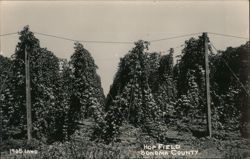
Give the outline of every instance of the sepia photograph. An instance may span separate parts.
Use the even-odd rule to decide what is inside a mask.
[[[115,1],[109,0],[51,0],[26,0],[0,0],[0,159],[154,159],[181,158],[250,159],[250,52],[249,29],[249,0],[132,0],[121,0]]]

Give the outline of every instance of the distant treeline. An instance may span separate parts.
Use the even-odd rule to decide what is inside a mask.
[[[71,135],[78,129],[81,122],[88,118],[94,119],[95,123],[93,134],[93,140],[100,140],[109,142],[115,139],[120,133],[119,128],[123,123],[130,123],[136,127],[140,127],[152,136],[161,137],[155,133],[162,132],[161,125],[175,125],[181,130],[189,131],[206,129],[206,102],[204,50],[204,37],[191,38],[185,42],[185,46],[176,64],[174,66],[173,57],[174,50],[170,50],[169,54],[153,53],[148,52],[149,42],[140,40],[136,42],[134,47],[120,60],[119,66],[106,99],[101,86],[101,78],[96,73],[97,67],[91,54],[79,43],[75,43],[74,50],[69,62],[62,60],[55,56],[53,52],[41,47],[39,41],[27,26],[20,33],[19,41],[11,59],[0,55],[0,82],[2,87],[0,99],[2,113],[2,127],[1,131],[3,140],[14,139],[26,139],[26,107],[25,60],[25,46],[29,54],[31,86],[32,120],[32,136],[37,139],[46,142],[62,141],[69,140]],[[212,127],[215,132],[226,131],[240,131],[242,136],[247,136],[246,130],[249,123],[249,61],[249,41],[247,43],[235,48],[229,47],[224,51],[214,52],[209,55],[212,112]],[[209,46],[210,51],[214,50]]]

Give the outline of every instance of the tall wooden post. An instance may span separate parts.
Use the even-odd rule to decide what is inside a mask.
[[[209,71],[210,73],[209,68],[208,49],[208,40],[207,33],[203,33],[205,52],[205,65],[206,87],[206,95],[207,111],[207,129],[209,137],[213,136],[212,135],[212,131],[211,118],[211,106],[210,89]]]
[[[30,84],[30,65],[28,53],[26,44],[25,47],[25,68],[26,84],[26,105],[27,121],[27,132],[28,144],[31,141],[32,137],[32,127],[31,110],[31,101]]]
[[[171,66],[171,72],[173,68],[173,59],[174,49],[172,48],[170,48],[170,50],[169,54],[171,59],[170,58],[171,64],[170,63]]]
[[[3,120],[2,116],[3,112],[2,114],[2,105],[0,105],[0,158],[1,159],[2,157],[1,158],[2,154],[1,155],[2,151],[2,145],[3,147],[2,142],[2,134],[3,136],[2,132],[3,134],[2,129],[3,128],[2,121]],[[3,89],[0,89],[0,99],[1,97],[1,90]]]

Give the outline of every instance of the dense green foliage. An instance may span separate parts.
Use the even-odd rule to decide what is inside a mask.
[[[178,64],[175,66],[178,71],[175,75],[175,77],[177,84],[177,99],[175,107],[176,114],[175,112],[176,117],[180,123],[186,123],[181,125],[183,129],[187,128],[192,129],[193,127],[197,127],[201,130],[202,129],[206,129],[205,122],[206,118],[206,109],[205,86],[205,71],[204,42],[204,38],[201,36],[197,39],[192,38],[185,42],[185,47],[182,51],[182,54]]]
[[[165,55],[160,56],[160,57],[155,60],[153,60],[153,64],[150,66],[155,66],[152,68],[154,68],[151,74],[150,75],[150,86],[152,90],[154,98],[155,99],[163,114],[163,118],[165,122],[169,122],[172,120],[174,113],[175,109],[174,108],[175,103],[177,94],[176,87],[176,81],[174,81],[173,74],[173,65],[174,67],[173,60],[173,49],[170,49],[170,53]],[[156,68],[155,64],[158,64]],[[155,54],[150,54],[153,55]]]
[[[69,62],[72,72],[71,81],[70,86],[71,84],[71,89],[68,95],[70,99],[69,104],[70,104],[68,112],[68,133],[69,135],[73,134],[76,129],[78,125],[82,120],[87,118],[92,117],[98,120],[104,116],[102,115],[104,102],[105,97],[101,85],[100,77],[96,73],[97,66],[95,65],[94,60],[88,51],[84,49],[82,44],[76,42],[75,47],[75,52],[71,57],[71,61]]]
[[[107,97],[104,96],[100,78],[97,74],[97,67],[91,54],[79,43],[75,43],[74,50],[69,62],[58,58],[50,51],[41,47],[39,41],[26,26],[20,33],[19,41],[14,54],[10,59],[0,55],[0,75],[1,91],[0,98],[2,113],[2,127],[1,132],[4,140],[26,138],[26,108],[25,77],[25,47],[27,51],[30,61],[32,115],[33,137],[41,141],[48,142],[71,140],[80,132],[88,131],[88,142],[93,139],[101,140],[106,142],[119,141],[125,124],[141,131],[159,141],[166,141],[167,128],[174,125],[180,131],[194,132],[198,130],[205,132],[206,128],[206,107],[204,49],[204,37],[191,38],[185,42],[185,46],[178,62],[174,66],[174,50],[170,49],[168,54],[148,53],[149,42],[140,40],[136,42],[134,47],[120,60],[119,66]],[[234,48],[230,47],[218,54],[211,53],[209,57],[212,106],[212,120],[214,132],[228,132],[241,130],[241,135],[248,136],[249,118],[249,42],[244,45]],[[87,129],[82,128],[88,119],[92,119],[91,127]],[[210,52],[215,50],[209,47]]]
[[[93,59],[88,51],[84,49],[81,44],[76,44],[76,50],[71,59],[70,64],[57,58],[53,53],[44,48],[40,47],[39,41],[29,29],[27,26],[20,33],[20,42],[17,44],[15,53],[12,60],[0,56],[1,64],[1,81],[6,80],[3,91],[1,93],[2,122],[3,139],[14,138],[26,138],[26,106],[25,59],[25,47],[27,51],[30,63],[31,92],[32,114],[32,136],[45,142],[61,141],[64,140],[76,130],[78,122],[84,118],[102,116],[98,113],[102,112],[102,109],[104,101],[104,95],[101,86],[100,78],[96,73],[96,66]],[[6,71],[11,67],[10,72]],[[61,63],[61,68],[59,67],[59,63]]]
[[[9,89],[8,87],[9,92],[3,92],[4,99],[10,96],[13,98],[9,98],[8,103],[3,105],[3,114],[8,115],[4,119],[3,130],[7,132],[8,136],[4,136],[7,137],[22,138],[25,136],[26,126],[26,108],[25,103],[26,99],[25,88],[25,47],[26,47],[30,61],[31,94],[32,110],[33,132],[33,136],[39,138],[44,138],[48,139],[52,136],[55,131],[56,110],[58,109],[57,105],[56,92],[58,88],[56,84],[59,76],[58,71],[58,59],[51,52],[46,49],[40,47],[39,40],[35,38],[32,32],[30,32],[28,27],[25,27],[20,33],[20,42],[17,44],[16,49],[14,56],[13,63],[12,74],[10,81],[13,84],[8,83]]]
[[[235,48],[229,47],[224,51],[219,51],[219,54],[213,56],[211,60],[212,64],[212,70],[211,74],[212,78],[211,81],[214,81],[212,87],[213,88],[212,97],[213,103],[216,108],[219,119],[220,124],[222,129],[233,130],[241,130],[242,134],[245,135],[247,125],[249,122],[250,105],[249,100],[249,63],[250,65],[249,56],[249,41],[245,44]]]
[[[209,56],[211,92],[212,110],[212,122],[215,132],[220,130],[233,131],[241,130],[242,135],[246,135],[246,131],[249,120],[249,81],[248,77],[249,65],[249,42],[237,48],[228,47],[225,51],[220,51],[219,54],[214,54],[210,45],[209,49],[211,53]],[[177,70],[175,74],[175,78],[177,82],[178,97],[175,108],[177,118],[180,118],[182,128],[186,126],[193,131],[198,130],[206,130],[206,109],[205,86],[204,51],[204,39],[202,36],[197,39],[192,38],[186,41],[186,45],[182,52],[181,58],[178,64],[176,64],[174,69]]]
[[[148,42],[143,41],[139,41],[135,43],[135,47],[120,61],[118,72],[116,75],[114,83],[108,96],[106,108],[107,114],[106,118],[108,125],[106,132],[109,135],[117,134],[119,127],[125,121],[132,124],[136,126],[145,126],[151,122],[160,121],[161,115],[160,110],[155,101],[153,96],[152,91],[149,85],[149,75],[151,72],[150,65],[149,65],[151,61],[149,53],[144,52],[148,49]]]

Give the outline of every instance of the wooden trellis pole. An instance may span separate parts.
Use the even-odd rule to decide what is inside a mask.
[[[27,120],[27,132],[28,144],[31,141],[32,137],[32,127],[31,110],[31,100],[30,83],[30,65],[28,53],[27,49],[27,45],[25,45],[25,68],[26,84],[26,104]]]
[[[208,40],[207,33],[203,33],[204,43],[205,47],[204,45],[205,50],[204,48],[205,56],[205,71],[206,87],[206,95],[207,111],[207,129],[209,137],[213,136],[212,135],[212,131],[211,118],[211,103],[210,90],[210,86],[209,71],[210,73],[209,69],[209,65],[208,52]]]

